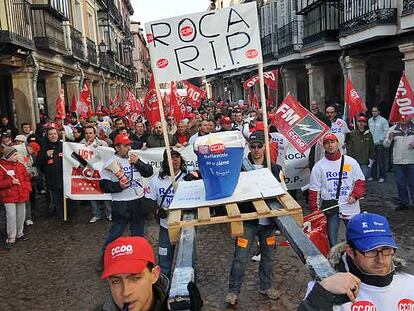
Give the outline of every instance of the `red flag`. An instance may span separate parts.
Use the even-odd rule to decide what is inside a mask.
[[[299,152],[303,153],[314,145],[330,128],[321,121],[309,111],[305,108],[291,95],[287,95],[278,108],[273,119],[273,123],[281,134],[282,133]]]
[[[272,71],[268,71],[263,74],[264,78],[264,83],[270,88],[274,90],[277,89],[278,83],[278,70],[274,70]],[[259,82],[259,76],[255,75],[244,82],[243,87],[243,88],[247,90],[255,85]]]
[[[203,90],[192,84],[187,81],[182,81],[187,90],[187,101],[189,105],[196,109],[198,109],[199,108],[201,104],[201,100],[205,98],[206,96],[206,91]]]
[[[110,99],[110,106],[116,106],[120,100],[120,96],[119,91],[113,99]]]
[[[258,99],[254,90],[250,89],[248,89],[248,104],[249,104],[251,108],[255,109],[259,109],[259,104]]]
[[[102,103],[100,99],[98,100],[98,104],[96,108],[96,112],[101,112],[102,110]]]
[[[408,80],[404,71],[399,83],[391,111],[389,119],[389,123],[395,123],[399,122],[402,116],[409,117],[414,117],[414,95],[412,89]]]
[[[161,120],[157,97],[156,92],[154,78],[152,74],[149,87],[144,100],[145,110],[145,114],[149,123],[152,125],[156,122]]]
[[[65,119],[66,114],[65,111],[65,104],[64,93],[64,89],[62,86],[60,94],[57,99],[56,104],[56,117],[61,119]]]
[[[92,105],[91,94],[89,85],[87,81],[84,81],[82,91],[80,92],[80,96],[77,108],[78,115],[80,115],[84,117],[91,116],[92,113],[93,115],[92,109]]]
[[[77,112],[77,103],[75,95],[73,95],[71,102],[70,109],[69,109],[71,113],[76,112]]]
[[[274,103],[274,98],[273,93],[274,89],[273,91],[268,85],[268,96],[266,104],[267,104],[267,107],[273,107]]]
[[[365,112],[367,109],[362,99],[354,87],[350,79],[347,79],[346,90],[346,94],[345,103],[348,105],[349,109],[348,116],[349,114],[349,120],[351,120],[356,116],[361,113]]]
[[[182,106],[180,103],[179,95],[177,93],[177,89],[175,84],[174,81],[171,81],[170,103],[171,108],[170,111],[170,115],[174,116],[175,120],[178,122],[182,120],[184,116],[185,112],[185,111],[186,110],[182,111]]]

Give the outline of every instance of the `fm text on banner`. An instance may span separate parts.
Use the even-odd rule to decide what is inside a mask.
[[[195,77],[214,74],[246,66],[262,63],[260,33],[258,22],[256,2],[251,2],[245,4],[212,11],[193,14],[156,21],[145,24],[148,45],[150,52],[152,69],[158,83],[173,81],[184,80]]]
[[[283,102],[279,106],[276,112],[276,115],[272,121],[277,128],[290,142],[299,152],[303,153],[314,145],[330,128],[326,125],[304,107],[291,95],[287,95]]]

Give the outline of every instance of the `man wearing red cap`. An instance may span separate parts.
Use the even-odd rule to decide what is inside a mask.
[[[233,128],[233,126],[231,118],[227,116],[223,117],[222,117],[220,121],[221,128],[219,132],[231,131]]]
[[[411,121],[412,117],[408,116],[401,116],[399,122],[390,128],[383,143],[385,148],[389,148],[394,141],[393,148],[393,163],[398,191],[399,203],[396,210],[414,209],[414,125]],[[411,205],[410,202],[410,195],[411,197]]]
[[[357,116],[357,126],[351,133],[347,138],[347,154],[355,159],[359,164],[364,175],[366,179],[370,177],[370,169],[374,161],[375,156],[374,147],[374,142],[373,137],[370,131],[367,127],[367,118],[363,115]]]
[[[321,207],[324,209],[339,204],[339,210],[335,208],[326,213],[328,224],[328,237],[331,248],[337,243],[338,231],[341,218],[345,224],[354,216],[360,213],[359,199],[365,195],[365,178],[357,161],[351,157],[346,155],[341,155],[338,138],[332,133],[327,133],[323,139],[323,146],[325,150],[325,156],[315,164],[311,173],[310,181],[309,200],[309,208],[314,211]],[[321,199],[321,204],[318,203]]]
[[[112,218],[113,222],[108,235],[104,244],[103,249],[111,242],[122,235],[128,223],[130,222],[131,236],[144,236],[145,218],[147,212],[142,200],[144,193],[142,177],[149,177],[153,174],[153,170],[152,166],[141,161],[137,155],[133,153],[129,154],[132,142],[127,135],[118,134],[114,140],[116,154],[106,162],[102,171],[102,178],[100,181],[100,187],[106,193],[111,193],[113,202],[112,211]]]
[[[108,245],[105,251],[104,258],[104,269],[100,279],[107,279],[112,294],[106,298],[102,306],[96,309],[106,311],[116,310],[143,311],[159,311],[168,310],[167,303],[168,295],[169,281],[167,277],[161,274],[160,267],[155,264],[155,256],[152,248],[148,241],[141,237],[120,237]]]

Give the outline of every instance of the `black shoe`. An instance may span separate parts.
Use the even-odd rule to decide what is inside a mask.
[[[397,211],[401,211],[409,209],[409,206],[407,204],[399,203],[397,207],[394,209]]]
[[[12,243],[6,242],[3,247],[4,250],[11,250],[13,248],[14,244],[15,243]]]
[[[23,234],[22,236],[17,238],[18,241],[26,241],[30,239],[25,235]]]

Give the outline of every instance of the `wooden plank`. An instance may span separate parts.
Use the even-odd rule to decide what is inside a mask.
[[[197,209],[198,213],[198,222],[205,222],[210,221],[211,217],[210,215],[210,211],[209,207],[201,207]]]
[[[169,227],[168,232],[171,245],[172,244],[177,244],[179,241],[181,233],[181,229],[179,228],[174,228],[170,229]]]
[[[230,222],[230,227],[231,235],[233,238],[241,236],[243,236],[244,232],[244,226],[242,221],[232,221],[234,222]]]
[[[302,209],[301,208],[301,207],[293,198],[287,191],[285,194],[281,195],[276,197],[277,199],[285,209],[290,210]]]
[[[179,224],[181,220],[181,216],[182,212],[181,210],[173,210],[169,212],[168,220],[168,224],[169,226],[173,226]]]
[[[264,200],[256,200],[252,202],[256,210],[258,215],[265,215],[270,213],[271,212],[269,208],[265,202]]]
[[[230,219],[235,218],[239,218],[241,215],[240,211],[236,203],[232,203],[230,204],[226,204],[225,206],[227,213],[227,215]]]

